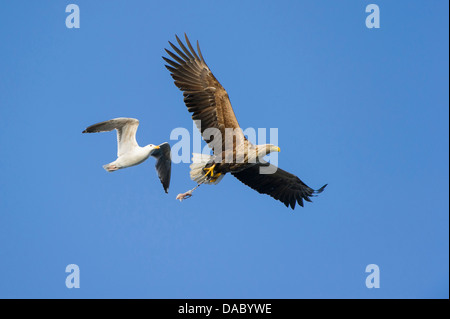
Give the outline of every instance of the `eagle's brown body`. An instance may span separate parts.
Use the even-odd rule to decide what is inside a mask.
[[[235,147],[231,149],[228,149],[213,157],[205,166],[206,169],[214,165],[214,172],[223,174],[230,173],[238,173],[255,165],[266,162],[261,160],[263,157],[271,152],[270,145],[253,145],[247,140],[245,140],[242,147]]]

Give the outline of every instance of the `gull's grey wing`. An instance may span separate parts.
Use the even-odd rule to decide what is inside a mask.
[[[117,156],[119,157],[130,150],[138,146],[136,139],[136,132],[139,125],[139,120],[132,118],[117,118],[102,122],[92,125],[85,129],[82,133],[87,133],[104,132],[111,131],[115,129],[117,130],[117,139],[118,149]]]
[[[170,183],[171,175],[171,149],[169,144],[166,142],[161,144],[159,149],[153,152],[152,156],[157,159],[156,166],[157,173],[166,193],[168,193]]]

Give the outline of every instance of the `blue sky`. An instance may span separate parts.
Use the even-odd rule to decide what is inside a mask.
[[[232,1],[219,3],[212,1],[76,1],[10,1],[0,4],[0,73],[0,146],[0,298],[449,298],[449,142],[448,1],[373,1],[380,7],[381,29],[368,29],[365,25],[367,1]],[[279,166],[295,174],[314,189],[328,182],[329,186],[315,201],[293,211],[269,197],[259,194],[228,175],[218,186],[203,186],[184,202],[175,201],[176,194],[196,186],[189,178],[189,164],[174,164],[169,195],[164,193],[155,173],[153,158],[139,166],[108,174],[101,166],[116,159],[115,133],[83,135],[81,131],[90,124],[120,116],[139,118],[141,124],[137,136],[140,145],[168,142],[171,130],[179,126],[192,130],[192,121],[161,57],[170,41],[186,32],[192,41],[199,40],[205,60],[229,94],[241,127],[279,128]],[[80,29],[67,29],[65,6],[73,2],[80,6]],[[367,264],[377,264],[380,269],[380,289],[368,289],[365,285]],[[80,266],[80,289],[68,289],[65,285],[67,264]]]

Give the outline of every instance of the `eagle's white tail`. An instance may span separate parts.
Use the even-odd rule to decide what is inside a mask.
[[[209,180],[206,178],[204,170],[203,170],[208,163],[213,157],[214,156],[209,155],[194,153],[193,152],[192,163],[190,166],[191,171],[190,172],[191,179],[199,184],[216,184],[220,182],[224,175],[219,176],[215,181]]]

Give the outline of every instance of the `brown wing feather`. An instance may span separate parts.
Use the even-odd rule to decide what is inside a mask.
[[[260,169],[261,165],[272,165],[267,163],[268,164],[258,164],[242,171],[238,173],[231,173],[243,183],[248,186],[263,194],[267,194],[283,203],[288,207],[295,208],[296,203],[303,207],[303,200],[310,201],[310,198],[322,192],[327,185],[327,184],[316,191],[305,184],[296,176],[279,168],[272,174],[260,174]]]
[[[225,149],[225,129],[230,128],[235,129],[240,138],[238,141],[245,140],[231,105],[228,95],[226,91],[212,73],[206,63],[202,55],[197,41],[197,53],[192,46],[187,36],[185,36],[187,48],[177,36],[176,37],[180,49],[170,42],[169,43],[176,54],[166,49],[166,51],[173,60],[163,57],[163,59],[169,64],[165,66],[171,73],[175,84],[183,93],[185,103],[194,121],[201,120],[200,124],[197,123],[198,128],[202,134],[209,128],[214,128],[220,130],[221,136],[221,140],[215,142],[213,137],[204,136],[204,139],[213,150],[217,147],[223,147],[220,149]]]

